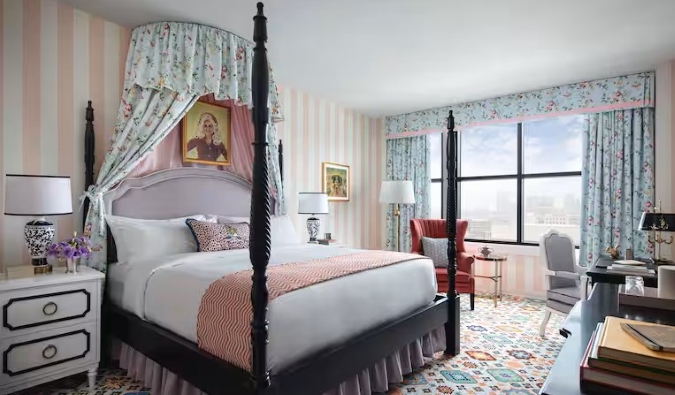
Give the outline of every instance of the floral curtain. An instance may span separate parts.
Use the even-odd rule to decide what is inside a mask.
[[[590,114],[584,138],[584,150],[582,183],[583,189],[581,218],[580,265],[590,266],[602,254],[608,246],[618,246],[622,252],[629,248],[633,249],[636,256],[649,256],[652,247],[647,241],[647,233],[637,230],[642,213],[652,208],[654,203],[654,108],[642,108],[637,109]]]
[[[252,83],[253,43],[221,29],[191,23],[163,22],[138,27],[133,30],[127,59],[124,88],[111,142],[95,185],[91,186],[84,196],[90,199],[90,208],[86,218],[85,231],[91,238],[95,251],[87,264],[100,270],[105,270],[105,253],[106,228],[104,222],[105,209],[102,197],[128,174],[170,131],[200,97],[212,93],[218,100],[233,99],[237,105],[252,106]],[[270,68],[270,92],[268,104],[270,115],[267,137],[270,143],[268,157],[273,191],[276,197],[277,212],[285,212],[283,193],[279,168],[276,130],[274,123],[282,120],[278,91]]]
[[[415,204],[400,205],[399,230],[399,251],[406,252],[411,251],[410,219],[417,218],[428,218],[430,209],[430,175],[428,166],[430,154],[428,136],[424,135],[404,138],[387,140],[386,155],[387,160],[386,169],[386,179],[394,181],[405,180],[412,180],[415,194]],[[393,213],[393,205],[390,205],[387,214],[387,234],[386,245],[387,249],[393,249],[395,244],[395,237],[396,233],[395,220]]]
[[[119,112],[112,139],[97,179],[97,183],[91,186],[85,194],[91,201],[84,232],[90,236],[94,252],[89,264],[99,270],[105,271],[105,260],[106,230],[104,218],[106,214],[102,196],[119,182],[159,143],[187,112],[192,105],[197,101],[198,97],[179,93],[166,89],[157,90],[144,88],[135,85],[125,92]]]
[[[447,114],[452,109],[457,127],[463,128],[508,121],[516,122],[543,116],[559,116],[564,114],[602,112],[654,106],[654,71],[578,83],[534,91],[508,95],[495,98],[387,117],[385,121],[385,133],[390,138],[404,137],[414,134],[432,133],[438,130],[447,130]]]
[[[199,97],[213,93],[216,100],[233,99],[236,105],[252,106],[252,72],[254,43],[234,34],[220,29],[193,23],[171,22],[161,22],[138,27],[133,30],[126,68],[129,82],[145,88],[159,89],[164,88]],[[280,99],[273,71],[270,65],[268,106],[270,115],[267,138],[269,144],[268,155],[271,183],[275,197],[277,213],[285,213],[285,201],[279,168],[278,141],[275,123],[283,120],[280,103]]]
[[[280,168],[278,140],[275,123],[269,123],[267,127],[267,140],[269,144],[268,151],[268,165],[270,177],[272,182],[271,185],[272,192],[275,199],[275,207],[274,207],[276,215],[282,215],[286,214],[286,207]]]

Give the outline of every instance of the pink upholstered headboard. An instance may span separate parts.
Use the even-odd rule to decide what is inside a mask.
[[[159,171],[142,177],[125,179],[114,189],[105,194],[103,198],[106,212],[108,214],[141,219],[164,219],[180,217],[196,214],[210,214],[237,217],[246,217],[250,216],[251,194],[251,184],[243,178],[221,170],[185,167]],[[108,231],[108,263],[116,262],[116,253],[112,238]]]

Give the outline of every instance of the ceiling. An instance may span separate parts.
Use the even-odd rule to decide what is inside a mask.
[[[275,0],[268,0],[265,10],[268,20],[268,47],[279,85],[296,88],[370,115],[391,115],[587,80],[648,70],[675,57],[675,1],[671,0]],[[251,39],[256,1],[248,0],[61,0],[83,10],[128,27],[164,20],[197,22],[222,28]]]

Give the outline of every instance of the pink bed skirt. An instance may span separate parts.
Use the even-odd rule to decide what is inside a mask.
[[[444,328],[442,327],[399,349],[396,353],[384,359],[333,389],[324,394],[329,395],[369,395],[380,392],[386,392],[390,384],[403,382],[403,376],[424,365],[426,358],[432,358],[434,353],[445,350],[445,341]],[[200,395],[204,393],[126,344],[122,342],[120,358],[120,367],[127,370],[127,375],[141,382],[151,389],[153,395]]]

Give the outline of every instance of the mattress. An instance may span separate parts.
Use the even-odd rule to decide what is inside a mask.
[[[269,326],[268,369],[273,372],[281,370],[302,358],[329,346],[336,345],[369,329],[402,316],[433,301],[436,293],[436,283],[433,263],[427,257],[420,258],[327,281],[282,295],[270,303],[268,313]],[[169,330],[195,343],[197,315],[202,296],[211,283],[227,274],[251,268],[248,249],[240,250],[178,254],[134,262],[113,264],[109,267],[108,284],[109,295],[113,303],[143,319]],[[353,249],[306,244],[272,248],[270,266],[358,252]]]

